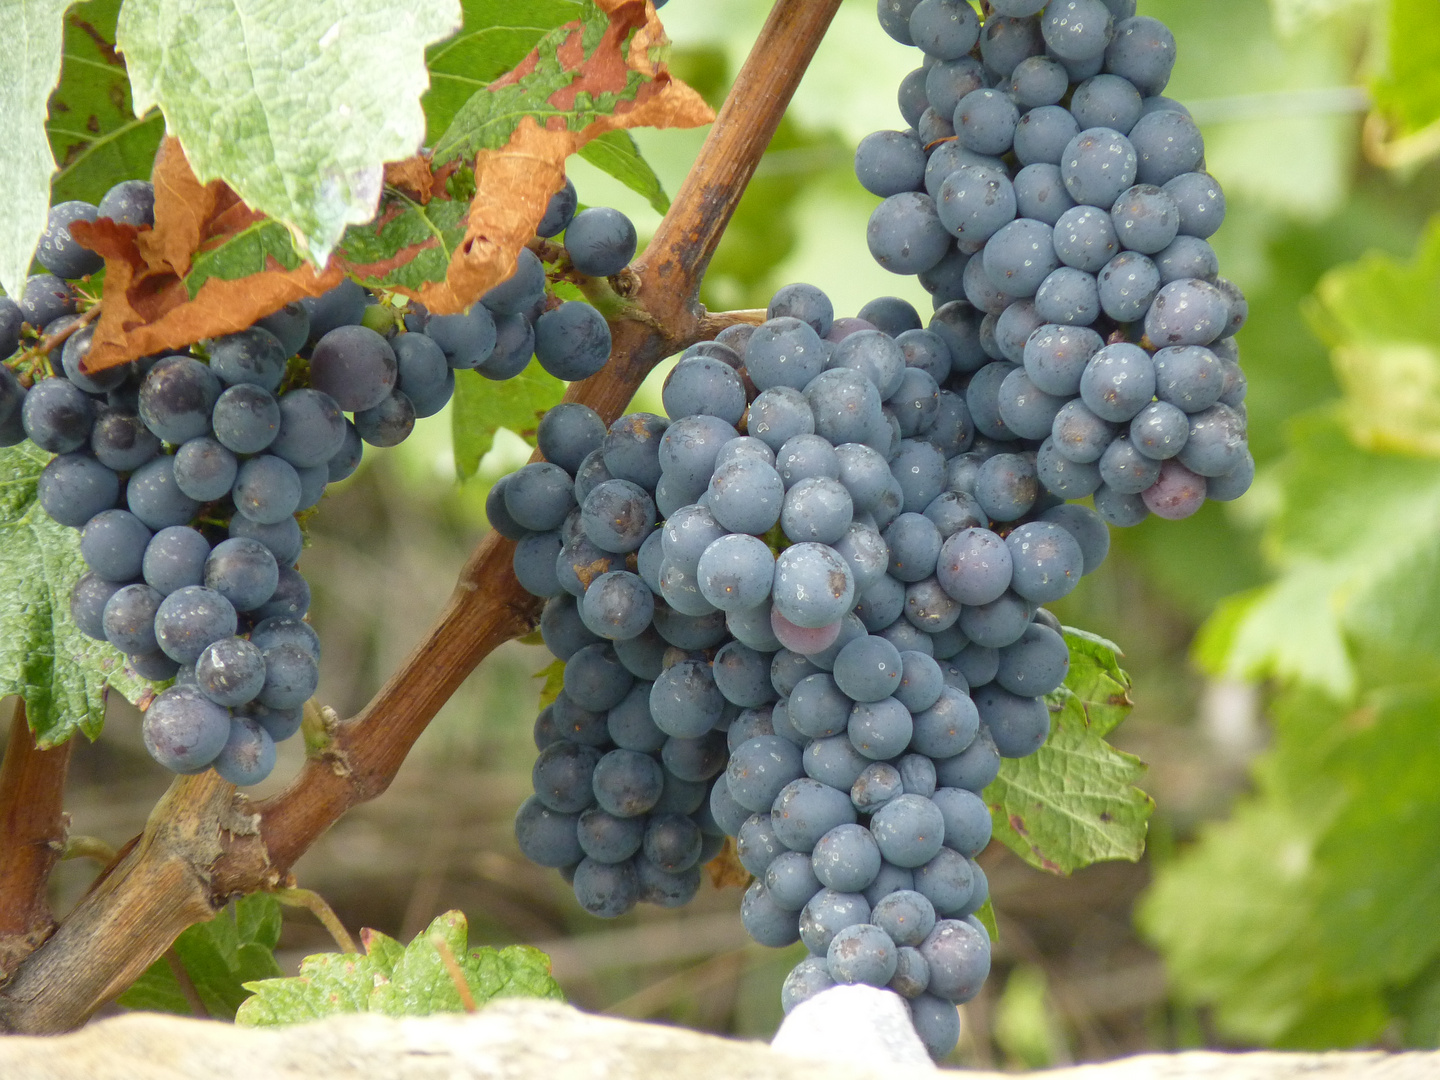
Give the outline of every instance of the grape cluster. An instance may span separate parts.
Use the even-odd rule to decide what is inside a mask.
[[[1174,36],[1155,18],[1136,16],[1133,0],[995,0],[983,22],[967,0],[879,0],[879,20],[891,38],[924,51],[924,63],[901,82],[898,105],[909,129],[872,133],[857,148],[854,168],[863,187],[882,198],[866,234],[875,259],[893,273],[917,274],[937,306],[929,327],[949,342],[955,367],[949,387],[964,395],[980,436],[974,454],[1014,453],[1027,480],[1066,500],[1089,498],[1107,523],[1135,526],[1151,513],[1174,520],[1194,514],[1206,500],[1234,500],[1249,488],[1255,469],[1246,441],[1245,382],[1234,337],[1249,313],[1244,295],[1223,276],[1209,242],[1226,214],[1222,188],[1205,170],[1203,137],[1183,105],[1163,95],[1176,55]]]
[[[548,296],[546,267],[529,248],[520,250],[516,272],[461,315],[432,316],[416,304],[405,314],[349,279],[323,296],[286,305],[244,331],[102,371],[86,369],[94,327],[75,326],[80,295],[71,282],[100,270],[101,259],[75,242],[68,226],[104,216],[139,227],[153,226],[153,188],[135,180],[115,187],[97,206],[74,201],[53,207],[36,258],[47,272],[30,278],[19,303],[0,297],[0,357],[16,353],[25,325],[45,336],[72,331],[46,358],[52,377],[21,379],[10,366],[0,366],[0,445],[27,439],[54,456],[38,478],[38,503],[53,520],[80,530],[80,549],[88,569],[71,592],[70,613],[81,632],[119,648],[136,674],[156,682],[173,682],[145,709],[144,743],[158,762],[179,773],[211,768],[236,785],[257,784],[274,768],[276,743],[295,734],[318,681],[319,639],[305,621],[311,591],[296,566],[304,541],[298,517],[316,506],[328,486],[357,469],[364,444],[388,448],[406,439],[418,419],[438,413],[453,395],[456,369],[473,369],[492,380],[514,377],[535,357],[551,374],[570,381],[594,375],[610,356],[610,331],[592,306]],[[636,231],[624,216],[603,207],[577,213],[576,190],[568,182],[551,200],[538,232],[546,238],[563,232],[572,264],[586,274],[614,274],[628,264],[636,248]]]
[[[771,947],[803,940],[812,954],[790,974],[783,997],[787,1009],[836,981],[888,986],[906,996],[925,1044],[939,1057],[959,1038],[954,1005],[976,993],[989,967],[989,937],[974,915],[989,894],[975,857],[990,839],[990,813],[978,793],[995,778],[1002,758],[1034,753],[1050,732],[1045,696],[1064,681],[1069,654],[1057,622],[1039,606],[1067,594],[1108,552],[1108,531],[1093,511],[1032,490],[1024,509],[1000,518],[976,494],[1016,487],[1000,456],[975,461],[975,428],[963,395],[940,388],[954,367],[949,344],[901,300],[882,299],[852,319],[835,319],[829,298],[808,284],[777,292],[760,327],[736,326],[687,350],[663,384],[666,418],[636,412],[610,426],[579,404],[551,411],[538,431],[543,457],[497,484],[488,504],[492,525],[517,542],[513,567],[526,590],[548,599],[540,625],[547,646],[565,662],[564,691],[536,722],[535,793],[515,823],[526,856],[571,875],[578,902],[593,914],[617,916],[639,900],[683,904],[698,886],[698,864],[724,835],[736,837],[739,860],[755,878],[741,906],[746,930]],[[690,838],[679,862],[665,844],[681,832]]]

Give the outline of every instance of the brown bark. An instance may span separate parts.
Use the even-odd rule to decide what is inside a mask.
[[[15,706],[6,753],[0,767],[0,978],[47,938],[56,926],[47,898],[48,877],[64,850],[68,822],[62,803],[71,750],[70,743],[48,750],[39,749],[28,727],[23,700]]]
[[[429,635],[357,717],[331,726],[326,748],[311,757],[290,787],[254,806],[212,774],[178,778],[153,815],[141,840],[0,991],[0,1031],[50,1033],[75,1027],[155,961],[186,926],[211,916],[230,896],[279,886],[292,865],[346,810],[383,792],[432,718],[476,666],[498,645],[531,630],[540,604],[521,589],[510,568],[514,544],[491,532],[475,549]],[[663,358],[712,335],[729,322],[758,322],[763,312],[710,317],[697,301],[701,277],[840,0],[778,0],[690,172],[653,240],[618,283],[626,294],[620,315],[612,319],[612,359],[600,374],[571,386],[566,399],[586,403],[610,423],[621,414],[648,372]]]

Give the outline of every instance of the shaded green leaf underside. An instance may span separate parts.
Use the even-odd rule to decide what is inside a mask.
[[[456,387],[452,408],[452,423],[457,471],[462,479],[475,474],[481,458],[493,447],[495,431],[503,427],[522,437],[533,446],[539,419],[562,398],[566,384],[545,372],[533,358],[528,367],[515,378],[501,382],[493,382],[473,371],[463,370],[456,371]]]

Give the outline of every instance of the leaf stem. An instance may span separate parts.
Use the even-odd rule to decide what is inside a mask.
[[[315,891],[291,886],[270,890],[275,899],[286,906],[299,907],[310,911],[332,936],[342,953],[355,954],[360,951],[333,909],[323,897]]]

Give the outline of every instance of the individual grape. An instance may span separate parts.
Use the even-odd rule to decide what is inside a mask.
[[[1163,185],[1200,167],[1204,157],[1204,141],[1198,127],[1190,117],[1182,113],[1167,110],[1148,113],[1136,123],[1129,136],[1138,156],[1138,179],[1141,184]]]
[[[839,690],[852,700],[859,702],[877,702],[893,694],[899,687],[902,671],[902,662],[898,651],[885,639],[873,636],[854,639],[841,650],[835,660],[834,681]]]
[[[963,608],[959,622],[959,628],[966,638],[976,644],[990,648],[998,648],[1011,643],[1019,638],[1034,611],[1025,601],[1013,592],[1008,592],[996,600],[984,605]]]
[[[309,652],[318,659],[320,654],[320,644],[318,636],[310,626],[299,619],[291,617],[275,617],[258,623],[250,634],[250,641],[262,650],[283,642],[295,644]]]
[[[278,403],[270,392],[254,384],[237,384],[224,391],[217,400],[212,415],[212,424],[216,439],[228,450],[242,454],[254,454],[264,450],[273,442],[279,430],[281,414]]]
[[[725,639],[725,613],[716,611],[704,616],[687,616],[657,605],[654,621],[655,630],[669,645],[688,651],[696,651],[715,648]]]
[[[432,415],[439,411],[452,395],[454,386],[454,376],[440,347],[426,334],[407,333],[399,335],[390,343],[396,362],[395,388],[404,394],[414,406],[416,416],[421,418]]]
[[[1219,273],[1218,257],[1212,247],[1206,241],[1193,236],[1179,235],[1165,248],[1153,256],[1162,284],[1189,278],[1198,278],[1215,283]]]
[[[127,377],[127,369],[123,366],[92,372],[85,370],[85,361],[93,339],[94,325],[84,327],[71,335],[64,343],[61,355],[61,366],[64,376],[82,390],[90,394],[103,394],[119,386]]]
[[[974,700],[983,722],[994,740],[999,753],[1004,757],[1026,757],[1043,745],[1049,732],[1050,723],[1048,710],[1043,699],[1017,696],[997,685],[991,684],[974,690]]]
[[[582,301],[567,301],[556,308],[546,312],[535,323],[535,356],[544,369],[557,378],[567,381],[583,380],[598,372],[609,358],[612,344],[610,328],[598,310]]]
[[[18,305],[22,313],[24,322],[41,331],[61,317],[74,314],[78,308],[78,293],[64,281],[50,273],[32,275],[27,279]]]
[[[297,470],[288,462],[269,453],[248,459],[240,466],[234,482],[232,494],[237,512],[262,525],[274,525],[293,515],[301,502],[301,483]]]
[[[1058,166],[1048,162],[1039,162],[1026,166],[1014,177],[1013,184],[1016,195],[1017,213],[1019,217],[1038,220],[1053,227],[1062,214],[1076,205],[1066,189]]]
[[[175,483],[183,494],[201,503],[217,500],[230,493],[237,479],[239,465],[233,453],[213,438],[202,436],[189,440],[178,449],[173,464]]]
[[[1037,623],[1027,626],[1019,641],[1000,650],[999,663],[996,680],[1001,687],[1016,695],[1037,697],[1050,693],[1063,683],[1069,665],[1068,650],[1063,638],[1053,630]]]
[[[760,944],[776,948],[794,943],[799,937],[799,915],[794,911],[783,908],[770,897],[763,882],[756,881],[747,890],[741,902],[741,920],[748,934]]]
[[[569,572],[577,564],[563,546],[558,532],[528,534],[517,543],[512,563],[517,579],[525,590],[535,596],[550,597],[566,590],[582,599],[587,587],[572,573],[567,573],[567,580],[562,584],[559,576],[560,564]],[[586,547],[594,547],[585,540]]]
[[[181,664],[194,664],[205,647],[218,640],[235,636],[237,621],[234,606],[217,592],[200,586],[185,586],[166,596],[159,605],[154,618],[155,635],[161,650]]]
[[[626,267],[634,256],[637,248],[637,235],[633,223],[620,211],[606,207],[593,207],[579,212],[565,228],[565,247],[576,270],[583,274],[598,277],[607,277],[618,273]]]
[[[768,813],[754,813],[742,824],[736,836],[736,854],[743,867],[755,877],[762,879],[771,862],[786,849],[775,834]]]
[[[867,766],[851,786],[851,800],[860,814],[870,814],[890,800],[903,793],[903,781],[898,770],[889,764],[876,762]],[[877,848],[876,873],[879,864]],[[863,887],[868,886],[870,878]]]
[[[917,867],[926,863],[939,852],[943,839],[944,821],[939,809],[929,800],[916,795],[902,795],[883,806],[872,818],[870,829],[879,848],[886,861],[905,868]]]
[[[604,637],[611,640],[625,640],[637,637],[649,626],[654,612],[653,594],[638,576],[625,571],[615,571],[598,576],[586,591],[582,608],[586,625],[593,628]]]
[[[821,672],[805,677],[795,686],[790,696],[791,723],[806,737],[822,739],[830,737],[846,731],[853,701],[839,689],[830,673]]]
[[[884,760],[897,756],[909,743],[913,734],[913,722],[909,711],[892,697],[874,703],[860,702],[855,704],[851,712],[847,732],[852,745],[863,755],[874,760]]]
[[[943,1060],[953,1051],[959,1040],[961,1030],[959,1013],[953,1004],[931,994],[924,993],[908,1002],[911,1019],[920,1040],[931,1057],[938,1061]]]
[[[1066,148],[1080,133],[1080,128],[1072,114],[1061,106],[1052,104],[1031,109],[1020,118],[1013,137],[1014,151],[1022,166],[1038,164],[1060,164]]]
[[[716,685],[708,663],[702,660],[684,660],[666,669],[654,682],[649,701],[651,714],[657,726],[669,736],[688,739],[700,737],[715,728],[725,708],[725,700]]]
[[[776,561],[773,593],[775,608],[785,618],[798,627],[818,629],[836,621],[852,606],[854,594],[854,579],[847,564],[831,548],[815,543],[800,543],[787,548]]]
[[[1044,43],[1037,18],[1015,18],[996,15],[985,21],[980,43],[982,56],[987,67],[1003,80],[1008,79],[1021,61],[1044,52]]]
[[[96,417],[90,439],[91,451],[101,464],[117,472],[132,472],[155,457],[160,449],[160,440],[145,427],[136,413],[103,407]]]
[[[597,713],[603,713],[623,700],[633,684],[633,678],[619,661],[612,647],[606,644],[597,644],[584,647],[566,661],[564,675],[564,690],[568,699],[581,708]]]
[[[483,294],[481,301],[488,310],[500,317],[496,319],[498,337],[502,319],[530,312],[543,301],[546,281],[544,265],[533,251],[522,247],[516,254],[516,267],[509,277]],[[495,351],[490,360],[481,364],[479,370],[488,377],[504,377],[492,373],[487,369],[501,351],[498,339]]]
[[[42,471],[37,486],[37,498],[43,510],[57,523],[79,529],[97,514],[114,506],[119,494],[119,482],[114,472],[88,457],[78,454],[63,454],[49,461]],[[143,523],[151,525],[145,516],[137,513]]]
[[[667,412],[672,416],[713,415],[732,425],[737,424],[744,412],[746,403],[744,387],[739,375],[727,364],[712,357],[696,355],[682,359],[666,378],[662,392],[662,398]]]
[[[924,109],[915,125],[921,144],[928,146],[952,138],[956,134],[951,118],[941,114],[932,106]]]
[[[234,708],[245,704],[256,698],[264,687],[266,679],[266,661],[261,649],[251,642],[241,638],[225,638],[212,643],[201,653],[196,663],[196,685],[207,698],[219,705]]]
[[[1223,222],[1226,210],[1226,203],[1222,188],[1209,174],[1202,171],[1196,171],[1181,174],[1166,182],[1162,187],[1176,203],[1180,219],[1179,234],[1205,239],[1213,235]]]
[[[1095,509],[1107,523],[1120,527],[1130,527],[1138,524],[1148,516],[1148,510],[1142,498],[1138,495],[1129,495],[1118,492],[1103,483],[1093,496]]]
[[[113,185],[101,199],[97,208],[97,217],[109,218],[117,223],[140,227],[154,224],[154,187],[149,181],[137,180],[126,180]]]
[[[532,785],[540,802],[551,811],[566,814],[576,814],[594,804],[595,798],[592,783],[592,777],[601,758],[601,753],[593,747],[562,740],[542,750],[532,769]],[[660,785],[655,784],[657,799]]]
[[[25,434],[40,448],[52,453],[67,454],[82,447],[90,438],[95,416],[92,400],[68,379],[40,379],[24,397],[21,412]]]
[[[231,603],[237,611],[253,611],[271,598],[279,582],[279,567],[273,553],[259,541],[251,538],[232,538],[219,543],[209,554],[204,564],[203,583],[206,588],[218,593]]]
[[[151,531],[137,518],[125,510],[104,510],[88,520],[81,531],[80,546],[81,554],[89,568],[100,577],[113,582],[128,582],[140,577],[144,554],[152,536]]]
[[[147,750],[162,765],[176,772],[195,773],[210,765],[224,748],[230,736],[232,720],[228,711],[205,698],[195,686],[175,686],[161,693],[145,712],[142,723],[142,735]]]
[[[970,5],[962,0],[922,0],[909,15],[909,31],[912,42],[930,56],[944,60],[958,59],[969,53],[979,39],[980,23]]]
[[[604,551],[621,554],[638,550],[655,526],[655,506],[649,495],[637,485],[624,480],[610,480],[598,485],[587,495],[581,513],[581,521],[588,539]],[[561,488],[566,487],[567,475],[555,465],[525,481],[526,487],[517,491],[513,488],[507,498],[519,498],[533,485],[543,484],[544,500],[553,500],[558,509]],[[519,520],[537,520],[535,513],[548,520],[552,515],[541,505],[526,505]]]
[[[774,558],[766,544],[757,538],[743,533],[735,533],[720,537],[706,548],[697,565],[696,575],[701,593],[707,601],[724,611],[743,611],[759,605],[769,596],[775,572]]]
[[[847,793],[836,789],[809,777],[802,777],[787,783],[774,800],[771,818],[775,835],[789,850],[810,853],[823,835],[838,825],[856,823],[856,813]]]
[[[812,285],[804,283],[794,283],[782,287],[772,296],[767,312],[767,320],[785,317],[797,318],[807,323],[822,337],[830,332],[834,318],[833,304],[823,291]]]
[[[1042,33],[1047,46],[1054,55],[1069,61],[1083,61],[1103,54],[1114,34],[1114,23],[1111,13],[1101,0],[1051,0],[1041,21]]]
[[[391,447],[404,441],[413,430],[416,419],[416,409],[408,397],[400,391],[393,391],[378,405],[355,413],[353,424],[356,432],[364,442],[377,447]]]
[[[353,423],[347,419],[344,424],[344,432],[341,448],[324,464],[326,483],[335,483],[345,479],[352,475],[361,463],[363,452],[363,442]],[[308,467],[296,467],[298,471]]]
[[[354,280],[347,278],[334,288],[319,296],[302,298],[300,302],[309,313],[310,331],[308,341],[312,346],[329,331],[341,326],[359,325],[369,304],[369,294]]]
[[[216,339],[211,348],[210,369],[224,386],[253,385],[272,393],[278,388],[285,372],[287,358],[297,350],[288,346],[260,324],[248,329]],[[299,320],[296,321],[294,336],[298,336]],[[309,325],[307,317],[303,324],[307,334]],[[293,346],[293,335],[289,343]]]
[[[88,637],[102,641],[107,640],[103,620],[104,609],[110,598],[124,586],[116,582],[108,581],[93,571],[88,571],[76,583],[71,592],[70,603],[70,613],[75,626]]]
[[[167,356],[160,360],[146,375],[139,392],[139,413],[148,428],[164,441],[179,444],[209,432],[211,414],[221,390],[220,382],[210,368],[188,356]]]
[[[1105,53],[1105,65],[1107,71],[1125,78],[1135,85],[1144,96],[1158,95],[1165,87],[1175,62],[1176,51],[1174,37],[1168,28],[1158,20],[1147,16],[1136,16],[1116,24],[1114,38]]]
[[[949,758],[964,751],[972,742],[978,730],[979,718],[976,708],[968,695],[950,686],[945,686],[936,702],[929,709],[915,714],[910,749],[933,759]]]
[[[597,862],[609,864],[623,863],[639,851],[645,834],[646,822],[644,818],[618,817],[596,807],[591,807],[580,814],[577,824],[577,839],[585,856]]]
[[[1037,317],[1045,322],[1085,328],[1097,319],[1101,309],[1097,281],[1093,275],[1068,266],[1061,266],[1045,278],[1036,293],[1035,306]]]
[[[1145,333],[1157,347],[1174,346],[1201,346],[1209,344],[1224,334],[1229,316],[1229,305],[1223,293],[1214,285],[1199,279],[1187,279],[1168,283],[1159,289],[1145,316]]]
[[[639,412],[624,415],[612,425],[602,446],[603,461],[612,478],[628,480],[647,490],[653,490],[661,475],[658,452],[661,439],[668,426],[668,420],[652,414]]]
[[[1028,455],[999,454],[982,463],[975,485],[975,497],[982,509],[992,520],[1005,522],[1017,520],[1029,512],[1039,495],[1037,474],[1034,459]]]
[[[163,598],[158,592],[144,584],[131,584],[120,588],[111,595],[104,605],[101,621],[104,639],[126,654],[145,654],[157,650],[155,617]]]
[[[918,950],[912,947],[901,947],[896,950],[896,971],[886,986],[908,1000],[922,996],[929,980],[928,965]]]
[[[931,577],[921,582],[909,584],[906,589],[905,615],[911,626],[931,636],[943,634],[953,628],[962,607],[945,593],[935,577]]]
[[[695,865],[700,857],[702,842],[700,830],[690,818],[677,814],[658,814],[651,817],[644,831],[643,848],[646,859],[668,873],[680,873]]]
[[[458,369],[477,369],[492,360],[498,341],[498,329],[492,312],[483,304],[473,304],[463,312],[452,315],[430,317],[424,331],[439,347],[450,367]]]
[[[570,476],[560,467],[547,462],[531,462],[511,475],[503,496],[506,509],[511,518],[523,528],[533,531],[549,531],[558,528],[575,505]]]
[[[726,700],[743,708],[752,709],[761,707],[776,699],[776,695],[770,680],[771,659],[769,655],[757,651],[737,641],[730,641],[716,654],[712,667],[712,675]]]
[[[544,215],[536,229],[537,235],[547,238],[555,236],[566,229],[576,214],[578,199],[573,182],[567,176],[562,187],[551,196]]]
[[[514,826],[517,842],[526,858],[540,866],[557,868],[579,862],[584,856],[577,837],[578,818],[575,814],[557,812],[549,808],[536,796],[532,795],[523,802],[517,812]]]
[[[1127,436],[1123,435],[1116,438],[1106,450],[1099,463],[1099,476],[1111,489],[1122,494],[1138,494],[1153,484],[1159,475],[1159,463],[1138,450]]]
[[[1002,288],[1008,295],[1021,298],[1033,296],[1048,274],[1059,266],[1053,246],[1053,229],[1044,222],[1028,218],[1019,218],[1003,226],[986,244],[983,255],[985,273],[996,286]]]
[[[1080,546],[1083,558],[1083,574],[1089,574],[1102,563],[1109,550],[1109,531],[1094,512],[1085,507],[1068,505],[1048,509],[1042,516],[1042,520],[1053,522],[1066,529]]]
[[[269,452],[299,469],[328,463],[345,445],[348,428],[338,403],[328,395],[313,389],[303,388],[289,391],[278,400],[281,416],[279,431],[268,448]]]
[[[905,889],[889,893],[874,906],[870,917],[873,924],[883,931],[897,946],[918,947],[932,931],[936,922],[936,913],[928,899],[913,890]]]
[[[897,950],[890,938],[879,928],[870,924],[860,924],[844,928],[835,935],[827,951],[827,963],[831,976],[839,983],[884,987],[895,975],[897,963]]]
[[[535,332],[531,321],[523,315],[518,313],[501,315],[494,319],[496,337],[493,349],[487,358],[478,363],[475,370],[485,378],[493,380],[507,380],[520,374],[528,365],[535,351]],[[521,261],[528,264],[529,260],[523,257],[527,252],[523,248]]]
[[[949,247],[950,239],[937,214],[934,200],[927,193],[903,192],[885,199],[870,216],[866,234],[871,254],[883,268],[899,274],[917,274],[932,267],[944,256]]]
[[[1010,584],[1012,573],[1012,561],[1009,549],[999,536],[985,528],[970,528],[954,535],[942,546],[936,571],[942,588],[957,601],[973,606],[989,603],[1003,594]]]
[[[1179,453],[1188,437],[1189,420],[1185,413],[1174,405],[1162,400],[1151,403],[1143,408],[1132,421],[1129,430],[1131,444],[1141,453],[1157,461],[1169,459]]]
[[[264,684],[256,698],[263,705],[276,709],[292,709],[302,706],[314,693],[318,685],[318,663],[316,657],[306,648],[290,642],[281,642],[263,650],[265,670]]]
[[[874,880],[880,869],[881,861],[879,849],[868,829],[857,824],[850,823],[837,826],[826,833],[818,840],[812,854],[812,867],[822,885],[840,892],[860,892]]]
[[[1013,71],[1010,77],[1009,93],[1019,105],[1026,109],[1055,105],[1063,99],[1069,87],[1069,77],[1063,66],[1050,58],[1042,56],[1032,56],[1020,62]]]
[[[989,809],[984,800],[976,793],[959,788],[938,788],[931,799],[940,811],[944,820],[945,846],[967,858],[975,858],[987,845],[991,837],[993,824]]]
[[[1115,423],[1127,423],[1153,398],[1155,390],[1155,370],[1150,356],[1140,347],[1126,343],[1107,346],[1095,354],[1087,365],[1080,384],[1081,397],[1087,408],[1101,419]]]
[[[1191,415],[1187,439],[1177,458],[1178,462],[1192,472],[1205,477],[1225,475],[1240,466],[1247,452],[1245,422],[1240,413],[1223,404],[1217,404],[1202,412]]]
[[[585,857],[576,867],[572,884],[578,904],[590,914],[602,918],[616,918],[631,910],[639,899],[639,882],[633,862],[609,864]]]
[[[841,892],[827,888],[814,895],[799,914],[798,934],[812,954],[826,955],[832,941],[843,929],[868,923],[869,917],[869,905],[861,895]]]
[[[970,93],[988,85],[983,65],[970,55],[962,55],[955,58],[942,60],[926,59],[930,65],[924,79],[926,101],[940,118],[953,118],[959,102]]]
[[[396,385],[398,374],[397,358],[389,343],[379,334],[363,326],[341,326],[325,334],[316,344],[310,360],[311,386],[331,397],[347,412],[359,412],[376,407],[389,396]]]
[[[77,279],[97,272],[104,266],[104,260],[99,254],[82,245],[70,235],[70,226],[77,221],[93,223],[98,215],[94,204],[78,200],[59,203],[51,206],[35,252],[35,260],[49,272],[62,279]]]
[[[943,786],[956,787],[977,792],[983,791],[994,779],[1000,768],[1000,755],[989,732],[983,727],[973,743],[962,753],[937,764],[937,783]],[[967,649],[961,656],[971,651]]]
[[[1066,456],[1066,451],[1052,438],[1044,440],[1036,455],[1036,468],[1037,478],[1046,491],[1062,499],[1080,499],[1090,494],[1102,483],[1100,469],[1095,464],[1075,462]]]
[[[953,919],[941,919],[919,947],[931,971],[929,992],[950,1002],[961,1003],[975,996],[989,971],[990,963],[990,949],[988,941],[969,924]]]
[[[1135,149],[1126,136],[1112,129],[1100,127],[1081,131],[1065,146],[1060,163],[1065,186],[1075,202],[1109,209],[1120,195],[1135,183],[1138,166],[1138,159]]]
[[[1143,112],[1141,94],[1126,80],[1114,75],[1102,74],[1085,80],[1073,92],[1070,107],[1082,129],[1105,127],[1127,136]]]
[[[1104,266],[1097,278],[1098,295],[1101,306],[1107,315],[1120,322],[1134,322],[1144,317],[1161,287],[1160,274],[1153,261],[1146,256],[1135,252],[1122,252]]]

